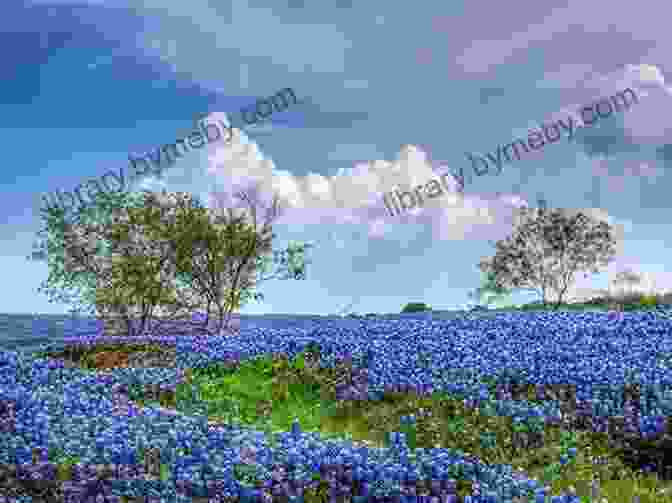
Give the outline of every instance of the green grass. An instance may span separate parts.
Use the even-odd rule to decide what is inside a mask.
[[[380,400],[344,401],[336,399],[335,386],[348,376],[350,368],[345,363],[329,369],[315,367],[317,353],[304,352],[291,361],[281,355],[260,357],[232,365],[214,364],[205,368],[187,370],[188,381],[178,385],[175,392],[163,392],[158,400],[148,399],[142,389],[131,389],[130,398],[140,406],[155,403],[187,413],[206,413],[209,420],[254,428],[266,432],[272,443],[276,432],[289,430],[293,421],[297,419],[303,431],[319,432],[322,437],[367,442],[375,447],[388,446],[388,433],[396,431],[405,432],[411,449],[439,447],[454,449],[477,457],[487,464],[507,464],[552,488],[552,494],[557,495],[571,487],[588,502],[591,479],[600,480],[601,494],[610,503],[631,503],[633,495],[638,495],[641,503],[672,503],[672,497],[656,495],[658,490],[671,488],[672,484],[632,471],[622,460],[622,453],[608,447],[608,435],[585,431],[567,431],[561,426],[538,425],[536,429],[541,440],[536,447],[525,447],[519,440],[526,432],[509,417],[496,416],[491,402],[482,402],[478,408],[467,408],[461,397],[441,393],[425,396],[409,393],[386,393]],[[577,456],[565,465],[560,465],[559,460],[569,447],[577,448]],[[463,496],[471,493],[471,482],[458,479],[458,494]],[[415,415],[415,426],[401,425],[400,417]],[[84,353],[80,361],[87,362],[94,353],[103,349],[98,348]],[[533,402],[534,388],[528,387],[528,399]],[[497,382],[490,380],[485,383],[493,390]],[[145,346],[131,350],[150,350]]]

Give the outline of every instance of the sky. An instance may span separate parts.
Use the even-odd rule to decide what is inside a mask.
[[[305,281],[269,281],[259,286],[266,299],[243,306],[242,314],[331,314],[348,307],[355,312],[395,313],[409,302],[423,302],[438,310],[460,309],[469,303],[468,293],[480,285],[479,260],[494,255],[494,242],[511,234],[517,207],[536,206],[541,197],[551,207],[582,211],[613,226],[618,240],[615,260],[598,274],[578,275],[569,297],[579,299],[608,286],[616,273],[629,267],[644,276],[646,289],[672,290],[670,168],[672,161],[671,33],[662,2],[645,0],[632,5],[604,0],[526,3],[525,9],[483,0],[444,2],[260,1],[176,0],[26,0],[5,4],[0,21],[5,76],[0,79],[4,162],[0,177],[0,265],[5,285],[0,294],[0,312],[64,314],[70,305],[50,303],[37,289],[49,274],[46,262],[27,260],[42,224],[40,210],[55,191],[68,192],[109,172],[126,174],[127,190],[189,191],[211,205],[241,183],[253,183],[284,200],[286,211],[273,227],[278,250],[291,241],[313,243]],[[129,155],[139,156],[189,135],[198,119],[233,127],[230,142],[216,141],[191,150],[157,176],[130,176]],[[399,187],[416,187],[444,173],[464,174],[463,194],[456,178],[445,193],[412,210],[391,216],[385,208],[382,195]],[[294,90],[299,102],[251,127],[244,122],[240,110],[287,88]],[[548,143],[503,162],[502,149],[517,139],[545,141],[538,131],[571,118],[576,127],[572,136],[558,125],[560,138]],[[613,113],[579,110],[602,101],[602,111],[624,89],[633,89],[638,101]],[[515,294],[512,303],[536,300],[536,295]]]

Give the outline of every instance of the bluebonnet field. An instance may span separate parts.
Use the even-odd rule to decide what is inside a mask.
[[[161,497],[161,501],[192,501],[191,497],[213,493],[250,498],[262,495],[250,481],[263,479],[273,495],[296,494],[312,480],[313,473],[323,473],[337,491],[344,491],[355,480],[364,481],[365,502],[400,491],[413,494],[416,479],[432,480],[431,495],[442,497],[441,501],[456,501],[454,479],[473,480],[473,501],[510,501],[519,494],[531,495],[529,501],[546,501],[541,483],[522,477],[509,466],[488,466],[464,453],[448,449],[409,450],[402,434],[391,438],[390,448],[364,448],[302,432],[297,425],[271,443],[263,432],[232,427],[209,427],[204,416],[175,415],[150,407],[124,415],[113,414],[113,390],[135,383],[155,383],[172,390],[182,378],[181,368],[204,366],[206,362],[228,358],[244,359],[273,351],[284,351],[292,357],[313,341],[321,346],[321,365],[333,365],[336,358],[349,354],[358,365],[368,367],[368,394],[372,399],[389,389],[415,389],[425,393],[438,389],[460,394],[475,404],[492,398],[496,414],[509,416],[533,429],[540,421],[556,423],[562,418],[557,402],[533,403],[491,395],[481,378],[515,372],[531,383],[576,385],[577,412],[593,415],[593,428],[606,432],[609,416],[624,415],[623,383],[648,384],[640,402],[626,414],[630,426],[644,436],[662,432],[672,411],[672,397],[665,393],[672,383],[672,370],[664,365],[664,356],[672,353],[672,320],[652,312],[627,313],[615,318],[606,313],[540,313],[501,313],[486,317],[466,314],[447,320],[427,316],[353,320],[326,319],[243,324],[239,337],[207,338],[182,335],[158,341],[177,346],[178,369],[121,369],[94,375],[18,352],[0,353],[0,404],[10,404],[15,409],[11,421],[3,416],[0,437],[0,464],[30,464],[34,448],[40,449],[41,464],[33,465],[47,479],[54,470],[52,452],[81,459],[81,467],[73,470],[72,491],[80,491],[78,501],[85,497],[86,481],[95,479],[94,465],[108,463],[120,466],[107,492],[118,495]],[[156,446],[169,473],[160,480],[145,480],[136,451]],[[65,345],[75,339],[100,342],[100,326],[93,321],[76,327],[65,321]],[[241,479],[238,467],[246,464],[254,472]],[[575,497],[555,497],[552,502],[580,501]],[[563,458],[574,456],[570,448]]]

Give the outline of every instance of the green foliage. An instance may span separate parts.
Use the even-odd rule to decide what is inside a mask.
[[[69,312],[93,315],[99,306],[124,306],[127,310],[132,306],[139,306],[148,311],[151,305],[177,305],[178,293],[183,306],[186,292],[209,305],[223,305],[226,312],[238,309],[251,299],[263,301],[263,294],[254,291],[258,282],[268,279],[306,279],[305,251],[314,245],[291,242],[285,251],[273,251],[273,257],[269,257],[270,237],[258,234],[253,226],[244,222],[244,218],[231,219],[222,224],[222,219],[210,220],[207,209],[193,197],[190,206],[178,208],[176,220],[163,219],[160,210],[145,204],[152,193],[143,193],[100,193],[93,204],[85,207],[78,212],[67,215],[64,209],[54,206],[40,209],[46,226],[37,234],[44,240],[34,245],[35,250],[29,260],[47,261],[50,275],[37,291],[48,294],[50,302],[75,304]],[[68,224],[77,227],[96,223],[114,231],[114,240],[98,239],[95,255],[110,257],[114,243],[122,243],[128,236],[131,225],[113,222],[113,211],[120,208],[134,219],[136,227],[155,242],[173,243],[170,260],[176,262],[176,273],[171,285],[159,282],[159,271],[166,266],[165,257],[143,252],[133,257],[116,258],[111,272],[112,277],[103,284],[95,272],[84,268],[74,271],[65,268],[65,243],[64,232]],[[211,278],[228,274],[233,271],[230,286],[223,292],[213,292]],[[266,272],[272,263],[279,264],[275,277],[255,278],[255,272]],[[262,233],[270,233],[270,226],[265,226]]]
[[[401,312],[404,313],[410,313],[427,311],[431,311],[431,307],[423,303],[409,303],[405,306],[404,306]]]
[[[244,223],[241,219],[232,219],[222,224],[213,224],[206,209],[190,208],[181,208],[176,222],[168,225],[157,222],[154,231],[163,239],[175,243],[173,250],[176,256],[179,273],[188,278],[200,278],[201,282],[221,276],[229,268],[251,257],[254,261],[258,253],[257,235],[253,227]],[[227,309],[238,309],[243,301],[239,289],[233,287],[227,291],[224,301]],[[194,250],[204,253],[202,261],[194,261]]]
[[[232,219],[223,223],[214,224],[210,218],[208,210],[195,202],[192,198],[177,200],[175,221],[165,221],[158,209],[147,207],[129,211],[132,221],[137,221],[150,241],[168,243],[172,260],[175,264],[181,292],[191,290],[204,301],[222,306],[225,312],[230,312],[241,307],[241,291],[233,286],[219,299],[216,285],[224,273],[248,257],[254,257],[257,251],[252,244],[258,237],[252,226],[246,225],[239,219]],[[156,295],[164,294],[165,300],[157,304],[176,304],[175,292],[167,289],[156,281],[152,283],[142,280],[138,296],[147,300],[148,304],[155,300]],[[120,226],[115,235],[120,242],[127,239],[128,229]],[[158,265],[153,268],[147,263],[146,277],[154,278],[158,273]],[[129,286],[128,276],[119,280],[122,285]],[[137,257],[141,260],[148,260],[144,257]],[[165,263],[165,256],[159,259]]]
[[[151,312],[154,307],[166,304],[170,305],[177,304],[177,300],[174,285],[165,283],[159,279],[162,262],[161,257],[134,255],[136,256],[127,256],[120,259],[114,259],[111,282],[104,286],[99,286],[96,291],[96,304],[102,311],[112,308],[113,312],[122,312],[130,306],[134,306],[143,317]]]
[[[159,259],[152,257],[144,257],[134,256],[127,257],[123,260],[116,260],[113,269],[113,283],[104,288],[97,288],[96,293],[96,300],[98,305],[128,305],[145,304],[156,306],[163,304],[170,304],[175,302],[174,291],[169,289],[156,278],[160,267]]]
[[[207,404],[209,416],[226,418],[237,423],[261,427],[266,431],[289,430],[294,419],[298,419],[302,427],[309,431],[318,429],[321,419],[322,403],[318,385],[305,371],[305,356],[301,354],[291,361],[281,355],[256,358],[244,362],[233,372],[219,368],[215,370],[200,370],[194,373],[194,381],[199,389],[199,395]]]
[[[38,289],[38,293],[45,293],[50,303],[65,303],[73,305],[69,312],[74,313],[87,312],[92,315],[95,311],[96,275],[90,272],[72,272],[65,269],[64,231],[66,223],[75,225],[89,223],[104,223],[108,224],[112,222],[112,210],[116,208],[127,208],[143,206],[143,193],[111,192],[104,192],[97,195],[95,203],[84,207],[78,212],[71,212],[66,217],[66,210],[58,206],[49,206],[40,209],[43,227],[37,234],[39,239],[33,244],[34,252],[26,260],[47,261],[49,272],[47,280],[43,281]],[[109,243],[99,242],[97,254],[109,256]]]
[[[236,366],[234,365],[222,363],[213,363],[206,367],[193,369],[192,373],[194,377],[209,380],[213,380],[227,377],[236,371]]]

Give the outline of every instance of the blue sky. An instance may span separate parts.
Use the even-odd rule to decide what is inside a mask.
[[[210,190],[224,190],[245,175],[282,195],[289,211],[275,227],[278,249],[290,239],[315,243],[306,281],[269,281],[260,286],[266,301],[245,306],[242,313],[332,313],[351,303],[356,312],[398,312],[407,301],[423,301],[437,309],[456,309],[468,302],[467,292],[479,285],[478,261],[493,254],[492,242],[511,233],[514,208],[545,198],[550,206],[582,210],[615,226],[619,242],[617,259],[602,273],[576,279],[576,297],[607,286],[615,273],[628,267],[644,274],[652,288],[672,289],[669,168],[672,162],[672,88],[669,83],[672,36],[659,2],[643,1],[635,6],[604,1],[566,1],[554,7],[545,2],[529,3],[523,8],[482,0],[439,2],[255,1],[29,0],[4,5],[0,28],[5,58],[1,86],[4,169],[0,173],[1,265],[5,287],[0,295],[0,312],[67,313],[68,305],[51,304],[36,288],[48,275],[47,263],[26,261],[39,228],[42,196],[57,190],[68,191],[111,170],[128,169],[128,154],[139,155],[190,133],[197,117],[229,121],[235,129],[242,126],[239,109],[290,86],[302,102],[272,116],[270,124],[238,133],[230,144],[216,142],[187,154],[165,170],[162,180],[138,179],[133,186],[186,190],[206,197]],[[570,142],[565,138],[503,166],[502,173],[475,176],[465,154],[485,155],[544,124],[573,115],[581,108],[629,87],[637,91],[640,102],[583,130]],[[398,184],[415,186],[445,171],[468,173],[463,198],[452,193],[429,201],[419,211],[387,216],[381,195]],[[514,296],[514,301],[533,300],[530,296]]]

